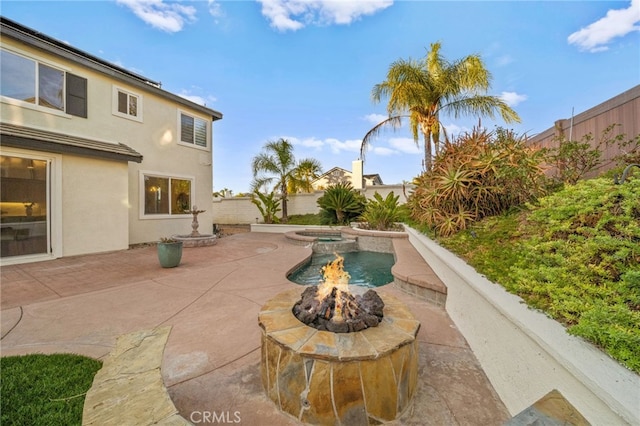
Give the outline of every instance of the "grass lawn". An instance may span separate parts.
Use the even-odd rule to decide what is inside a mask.
[[[82,356],[70,354],[55,354],[49,355],[35,354],[22,356],[10,356],[0,358],[0,370],[1,374],[0,397],[1,401],[0,422],[3,426],[16,425],[81,425],[83,406],[86,392],[90,389],[95,374],[102,366],[103,362]]]
[[[287,224],[292,225],[322,225],[321,218],[319,214],[307,214],[303,215],[293,215],[289,216]]]

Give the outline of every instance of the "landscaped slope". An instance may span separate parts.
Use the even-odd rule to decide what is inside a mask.
[[[569,332],[582,337],[597,345],[628,368],[640,374],[640,179],[631,179],[621,185],[615,185],[611,179],[600,178],[581,182],[540,200],[536,206],[530,206],[527,211],[487,219],[471,228],[448,238],[440,238],[440,243],[467,260],[476,270],[524,299],[528,305],[541,310],[567,326]]]

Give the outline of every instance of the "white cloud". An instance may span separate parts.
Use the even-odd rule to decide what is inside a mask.
[[[301,139],[294,137],[282,137],[287,140],[292,144],[310,148],[321,149],[325,145],[324,141],[317,139],[313,137]],[[273,140],[278,139],[277,137]]]
[[[207,106],[207,103],[212,103],[218,100],[213,96],[207,96],[206,98],[199,95],[192,93],[195,91],[203,91],[199,87],[195,86],[191,89],[182,89],[178,95],[182,98],[187,99],[199,105]]]
[[[509,55],[506,54],[501,56],[496,59],[496,65],[500,67],[505,66],[513,62],[514,62],[513,58]]]
[[[640,0],[632,0],[630,6],[625,9],[613,9],[608,11],[606,16],[571,34],[568,38],[568,43],[576,45],[579,49],[584,51],[595,52],[608,50],[607,44],[617,37],[622,37],[629,33],[640,30]]]
[[[360,152],[361,140],[348,140],[342,141],[338,139],[334,138],[318,139],[314,137],[301,138],[284,136],[283,138],[289,141],[291,144],[307,148],[312,148],[316,150],[321,151],[328,148],[332,154],[337,154],[344,151],[347,152]],[[273,138],[273,140],[280,139],[278,138]]]
[[[389,145],[397,151],[404,153],[411,154],[421,154],[422,152],[415,142],[412,138],[389,138]]]
[[[454,139],[460,135],[470,131],[470,129],[466,127],[455,125],[457,124],[449,123],[451,124],[444,125],[447,137],[450,139]],[[444,139],[444,134],[443,137]]]
[[[389,118],[388,116],[381,114],[377,114],[373,113],[367,115],[363,117],[364,120],[373,124],[377,124]]]
[[[219,18],[224,16],[224,12],[222,10],[220,2],[217,0],[208,0],[208,8],[210,15],[214,17],[215,18]]]
[[[515,92],[505,92],[503,91],[499,97],[509,106],[512,107],[517,105],[524,101],[528,98],[526,95],[519,94]]]
[[[177,95],[179,96],[190,101],[200,105],[207,106],[207,102],[212,103],[216,101],[217,100],[214,96],[209,96],[205,98],[201,96],[192,94],[188,91],[187,90],[183,90]]]
[[[351,152],[355,152],[359,153],[361,145],[361,140],[347,140],[343,142],[333,138],[328,138],[330,139],[326,139],[326,144],[330,147],[332,152],[336,154],[344,151]]]
[[[117,3],[125,6],[132,10],[134,14],[145,22],[158,29],[171,33],[181,31],[185,24],[195,20],[196,10],[194,7],[178,3],[164,3],[163,0],[117,0]]]
[[[270,25],[280,31],[295,31],[309,24],[317,25],[348,24],[365,15],[371,15],[392,5],[394,0],[351,0],[347,1],[327,0],[258,0],[262,5],[262,14],[270,21]]]
[[[314,137],[302,138],[284,136],[283,138],[287,140],[294,145],[306,148],[311,148],[320,152],[328,152],[333,156],[344,152],[360,154],[362,139],[341,140],[334,138],[319,139]],[[385,143],[381,140],[374,144],[367,145],[367,152],[376,155],[385,156],[403,154],[422,154],[421,148],[417,146],[412,138],[397,137],[388,139]],[[272,139],[275,140],[280,138],[278,137]]]
[[[398,151],[385,147],[371,147],[368,151],[380,156],[384,156],[397,155]]]
[[[188,100],[197,104],[205,106],[207,104],[206,103],[205,99],[200,96],[194,95],[190,95],[185,93],[181,93],[177,95]]]

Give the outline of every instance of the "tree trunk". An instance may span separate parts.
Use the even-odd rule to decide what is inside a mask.
[[[282,196],[282,213],[281,222],[283,223],[287,223],[288,221],[287,201],[288,195],[288,190],[287,192],[286,184],[283,184],[281,188]]]
[[[425,171],[430,171],[432,167],[432,154],[431,133],[430,129],[424,132],[424,156],[425,154],[424,163],[424,167]]]

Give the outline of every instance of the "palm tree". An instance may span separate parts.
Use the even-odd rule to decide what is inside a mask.
[[[431,48],[423,61],[407,60],[400,59],[391,64],[385,81],[375,85],[372,91],[372,100],[376,103],[388,97],[387,109],[389,117],[370,129],[361,142],[361,158],[363,158],[368,144],[385,127],[390,125],[394,128],[400,127],[402,118],[409,118],[410,126],[415,142],[419,146],[419,133],[422,133],[424,141],[424,168],[430,171],[433,155],[438,153],[442,125],[439,116],[443,114],[451,114],[455,119],[463,115],[476,114],[493,118],[497,111],[505,122],[519,122],[520,118],[514,110],[498,97],[485,94],[490,86],[491,75],[478,55],[471,55],[451,63],[440,55],[441,44],[437,42],[431,44]]]
[[[293,152],[293,145],[285,139],[281,138],[279,140],[266,142],[262,152],[252,159],[252,168],[254,180],[252,184],[252,191],[256,191],[263,187],[267,188],[272,187],[271,191],[279,193],[282,204],[282,215],[281,222],[285,224],[288,220],[287,205],[287,197],[291,188],[294,192],[298,189],[304,187],[305,181],[298,176],[306,176],[300,171],[307,170],[321,170],[320,163],[314,159],[306,159],[296,162]]]
[[[300,162],[293,174],[293,179],[290,179],[288,189],[290,193],[299,193],[297,192],[311,193],[314,189],[312,183],[321,173],[323,167],[316,159],[307,159],[307,160]]]

